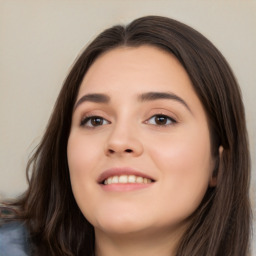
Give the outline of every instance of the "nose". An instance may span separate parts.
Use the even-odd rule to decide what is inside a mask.
[[[138,132],[136,132],[133,128],[123,124],[118,126],[114,127],[109,136],[106,143],[105,150],[105,154],[108,156],[132,156],[136,157],[140,156],[143,152],[143,145],[139,137]]]

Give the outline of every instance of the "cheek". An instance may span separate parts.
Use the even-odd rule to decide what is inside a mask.
[[[205,135],[201,133],[197,136],[190,134],[183,134],[183,136],[174,136],[168,139],[160,140],[159,147],[152,147],[151,155],[155,165],[160,169],[162,183],[161,186],[163,194],[161,198],[166,202],[170,202],[172,206],[175,205],[177,211],[184,213],[184,215],[190,215],[199,205],[207,189],[212,170],[212,161],[208,131]],[[173,207],[170,206],[170,210],[173,211]]]
[[[96,179],[95,169],[99,158],[98,154],[99,148],[97,143],[90,143],[90,139],[86,138],[86,141],[82,136],[78,136],[71,134],[68,141],[67,153],[71,184],[73,193],[79,207],[84,214],[86,205],[91,202],[90,197],[92,194],[93,186],[95,186],[95,177]]]
[[[73,176],[85,176],[91,171],[89,170],[93,170],[93,166],[97,163],[97,159],[99,159],[100,158],[99,153],[101,152],[99,152],[102,147],[99,147],[99,142],[93,138],[88,138],[88,136],[82,136],[74,132],[73,134],[71,133],[68,141],[67,152],[70,175]]]
[[[169,170],[170,173],[176,172],[182,176],[182,173],[189,175],[193,175],[197,176],[200,174],[204,174],[208,175],[212,165],[212,160],[210,142],[208,131],[194,132],[190,130],[190,133],[173,134],[172,136],[166,136],[166,138],[159,139],[158,141],[151,141],[151,154],[155,160],[158,164],[163,166],[163,170]],[[158,144],[158,147],[154,146]]]

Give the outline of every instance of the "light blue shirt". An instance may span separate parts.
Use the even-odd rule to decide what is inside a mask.
[[[23,223],[17,222],[10,222],[3,224],[0,228],[0,256],[28,256],[30,255],[29,251],[29,244],[28,233]]]

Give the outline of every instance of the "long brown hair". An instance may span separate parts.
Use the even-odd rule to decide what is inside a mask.
[[[215,256],[239,256],[248,254],[250,235],[250,205],[248,196],[250,172],[250,163],[244,109],[239,88],[235,78],[227,62],[220,52],[202,35],[190,27],[172,19],[156,16],[148,16],[137,19],[127,26],[115,26],[104,31],[92,42],[88,46],[76,61],[65,81],[56,103],[45,133],[36,151],[28,162],[27,173],[32,172],[29,181],[29,187],[25,194],[14,204],[18,210],[16,217],[25,220],[31,235],[31,239],[34,246],[34,255],[67,255],[74,256],[85,255],[92,256],[94,251],[94,231],[92,226],[81,213],[72,193],[67,160],[67,145],[71,124],[72,112],[81,82],[88,69],[99,55],[116,47],[125,46],[135,47],[143,45],[152,45],[160,48],[174,55],[184,67],[193,83],[194,89],[203,105],[208,117],[211,135],[213,153],[218,158],[218,149],[221,144],[224,149],[215,171],[218,181],[216,187],[208,189],[204,198],[196,211],[190,216],[191,224],[179,243],[176,256],[196,256],[200,255]]]

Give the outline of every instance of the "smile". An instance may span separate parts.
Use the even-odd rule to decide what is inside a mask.
[[[147,184],[152,182],[154,181],[148,178],[144,178],[140,176],[132,175],[121,175],[119,176],[115,176],[109,177],[103,181],[103,183],[104,185],[117,184],[137,183],[142,184]]]

